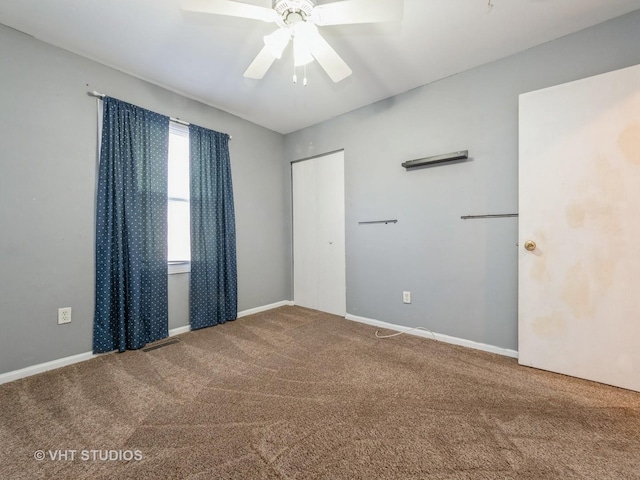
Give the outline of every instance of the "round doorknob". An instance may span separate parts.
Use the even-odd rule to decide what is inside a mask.
[[[530,240],[525,242],[524,246],[527,251],[531,251],[535,250],[537,246],[535,242]]]

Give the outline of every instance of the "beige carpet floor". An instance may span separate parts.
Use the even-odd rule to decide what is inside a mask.
[[[181,342],[148,352],[134,351],[109,355],[0,386],[0,479],[179,479],[626,479],[640,479],[640,394],[519,366],[516,360],[408,335],[385,339],[375,339],[375,328],[299,307],[285,307],[180,336]]]

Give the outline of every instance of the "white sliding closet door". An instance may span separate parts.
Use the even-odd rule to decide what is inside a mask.
[[[346,315],[346,278],[345,233],[344,168],[344,152],[340,151],[320,157],[302,161],[292,164],[294,269],[294,304],[342,316]]]

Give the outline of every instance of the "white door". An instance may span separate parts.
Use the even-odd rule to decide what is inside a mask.
[[[343,316],[346,312],[345,221],[344,180],[344,154],[342,151],[292,164],[294,255],[294,304]]]
[[[640,65],[598,76],[522,95],[520,99],[519,230],[519,363],[525,365],[640,391]]]

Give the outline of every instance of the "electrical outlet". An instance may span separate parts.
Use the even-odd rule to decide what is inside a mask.
[[[71,317],[72,311],[71,307],[66,307],[64,308],[59,308],[58,311],[58,324],[66,324],[71,322]]]
[[[412,303],[411,302],[411,292],[409,291],[403,291],[403,303],[408,304]]]

